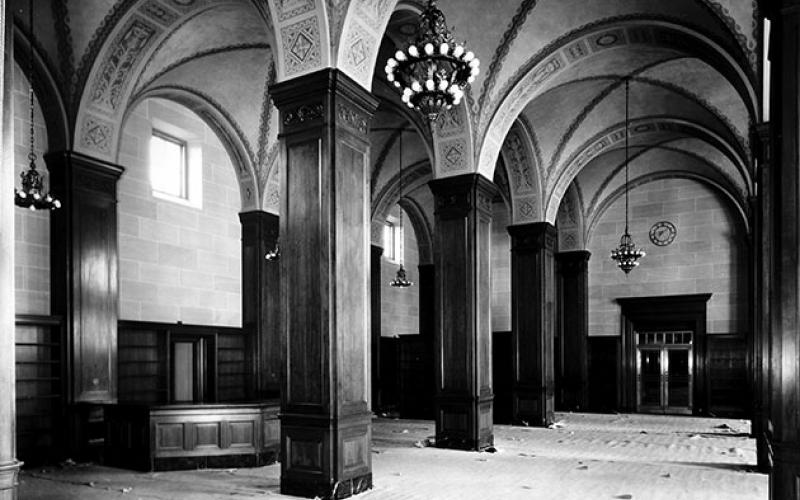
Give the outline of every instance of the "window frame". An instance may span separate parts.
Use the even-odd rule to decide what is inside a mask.
[[[192,201],[190,186],[190,169],[188,155],[189,146],[188,141],[167,133],[157,128],[153,128],[151,132],[151,138],[157,138],[175,144],[179,146],[181,155],[180,162],[180,194],[177,195],[173,193],[160,190],[155,187],[153,182],[152,175],[153,164],[152,157],[148,158],[148,164],[150,171],[150,185],[153,196],[165,199],[187,203]],[[152,155],[152,148],[149,153]]]

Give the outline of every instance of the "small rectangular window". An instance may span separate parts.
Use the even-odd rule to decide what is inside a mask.
[[[391,222],[387,221],[384,226],[383,237],[384,255],[387,259],[392,261],[396,260],[395,249],[396,226]]]
[[[188,200],[188,170],[186,146],[186,142],[154,130],[150,143],[150,178],[153,191],[159,193],[173,197]]]

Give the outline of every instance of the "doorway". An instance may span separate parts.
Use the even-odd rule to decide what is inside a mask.
[[[619,402],[621,411],[646,413],[708,415],[709,405],[708,367],[706,357],[706,306],[711,294],[694,294],[670,296],[617,298],[622,314],[622,329],[619,380]]]
[[[637,412],[671,414],[692,414],[693,364],[692,347],[693,331],[684,331],[650,332],[636,332],[637,354]]]

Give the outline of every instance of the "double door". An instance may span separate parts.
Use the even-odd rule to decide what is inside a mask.
[[[693,376],[692,331],[671,331],[669,332],[637,332],[637,412],[654,413],[692,414],[692,382]]]

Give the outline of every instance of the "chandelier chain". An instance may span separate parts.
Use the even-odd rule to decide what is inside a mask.
[[[626,77],[625,80],[625,219],[625,233],[629,233],[629,191],[628,187],[629,181],[629,103],[629,89],[630,77]]]

